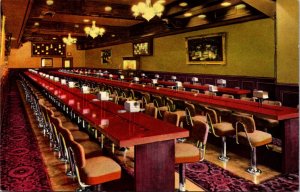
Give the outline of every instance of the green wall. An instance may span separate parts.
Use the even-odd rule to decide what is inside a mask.
[[[243,23],[220,27],[213,28],[191,32],[157,38],[154,38],[153,43],[153,56],[147,56],[141,57],[141,70],[193,73],[213,74],[232,75],[255,76],[274,77],[274,21],[270,19],[262,19]],[[185,38],[187,37],[208,34],[217,33],[220,32],[226,32],[226,51],[227,61],[225,65],[190,65],[186,64]],[[86,67],[117,68],[121,68],[122,61],[122,57],[132,56],[132,43],[127,43],[110,47],[100,48],[89,50],[86,51]],[[101,49],[112,49],[112,65],[101,65],[100,56]]]
[[[232,75],[255,76],[274,77],[274,21],[270,19],[263,19],[239,24],[196,31],[187,33],[164,37],[154,39],[154,56],[142,57],[141,61],[142,69],[146,70],[161,71],[196,73],[213,74]],[[226,65],[195,65],[186,64],[185,38],[187,37],[207,34],[218,33],[221,32],[226,32],[226,52],[227,60]]]
[[[121,69],[122,67],[123,56],[124,57],[131,57],[132,55],[132,44],[130,43],[125,43],[127,44],[122,44],[109,47],[87,50],[86,53],[85,59],[86,67],[99,68],[108,68]],[[103,50],[104,49],[111,49],[112,51],[112,60],[111,64],[102,64],[101,61],[101,50]]]
[[[276,4],[277,4],[277,48],[277,83],[299,83],[299,50],[298,46],[299,42],[299,2],[296,0],[277,0]]]

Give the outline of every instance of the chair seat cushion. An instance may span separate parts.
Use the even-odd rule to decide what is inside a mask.
[[[86,159],[86,166],[82,169],[81,170],[81,178],[84,183],[88,185],[95,185],[99,184],[118,179],[121,177],[121,168],[116,162],[109,158],[108,157],[100,156],[101,157],[97,157]]]
[[[176,143],[175,146],[175,163],[187,163],[196,162],[200,160],[200,152],[198,148],[192,144],[186,143]]]
[[[247,133],[249,137],[249,139],[253,147],[261,146],[264,145],[268,144],[272,142],[272,137],[269,133],[257,130],[256,130],[252,133]],[[249,144],[248,143],[247,137],[245,132],[239,132],[238,134],[238,138],[239,142],[241,142],[245,144]]]
[[[57,108],[53,106],[48,107],[50,110],[54,112],[55,111],[57,111]]]
[[[216,134],[220,136],[224,136],[233,135],[235,134],[235,130],[233,126],[232,127],[232,123],[224,122],[220,122],[222,123],[213,124],[214,129]]]
[[[78,130],[79,130],[78,126],[75,124],[71,122],[63,122],[62,125],[62,127],[67,129],[71,131]]]
[[[77,130],[73,131],[71,131],[72,137],[73,135],[74,140],[78,142],[83,141],[89,140],[89,135],[81,131]]]
[[[54,116],[59,119],[60,119],[62,123],[63,123],[71,121],[66,117],[63,115],[59,115],[61,116]]]
[[[80,142],[79,142],[82,146],[84,149],[85,153],[85,157],[88,158],[96,157],[102,155],[102,150],[100,146],[96,143],[92,141],[88,140]]]
[[[52,111],[54,116],[56,117],[61,116],[64,114],[59,111]]]
[[[181,118],[185,118],[186,114],[184,110],[177,110],[179,111],[175,111],[171,113],[175,113],[179,116],[180,120]]]
[[[206,116],[198,115],[194,116],[192,118],[193,121],[201,121],[206,123],[207,121],[207,120]]]
[[[46,102],[43,104],[47,107],[52,107],[53,106],[50,102]]]
[[[166,106],[161,106],[163,107],[159,107],[157,108],[161,111],[168,111],[168,107]]]

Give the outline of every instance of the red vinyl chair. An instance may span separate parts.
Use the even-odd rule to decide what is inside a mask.
[[[208,135],[209,127],[207,124],[202,121],[194,121],[194,123],[191,129],[190,134],[191,141],[196,141],[196,146],[194,143],[190,143],[184,142],[186,143],[179,142],[181,143],[175,143],[175,163],[180,165],[179,166],[179,190],[181,191],[185,191],[185,171],[186,163],[191,163],[200,161],[204,160],[206,144]],[[178,114],[167,111],[164,114],[164,121],[177,125],[179,120]]]
[[[72,163],[74,166],[78,182],[80,186],[80,191],[84,190],[88,187],[93,186],[95,191],[101,191],[101,184],[107,182],[122,178],[121,177],[121,168],[116,162],[109,158],[104,156],[100,156],[88,158],[86,158],[85,151],[82,145],[75,141],[71,141],[69,149],[68,148]]]

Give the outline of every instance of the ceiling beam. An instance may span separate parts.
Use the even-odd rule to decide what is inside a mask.
[[[13,2],[10,0],[4,0],[1,2],[3,13],[6,17],[6,33],[11,33],[12,35],[11,47],[14,48],[19,48],[24,30],[31,10],[33,2],[33,0],[21,0],[16,3],[17,2]]]
[[[273,19],[275,19],[276,13],[276,2],[271,0],[242,0],[242,1],[256,9]]]

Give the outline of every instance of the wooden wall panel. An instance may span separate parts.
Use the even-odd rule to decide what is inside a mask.
[[[299,106],[299,85],[295,84],[277,84],[276,87],[276,98],[281,101],[284,106],[288,106],[295,107]]]
[[[253,81],[246,79],[248,80],[245,80],[241,79],[241,89],[249,89],[250,90],[257,89],[256,86],[256,82],[252,80]]]

